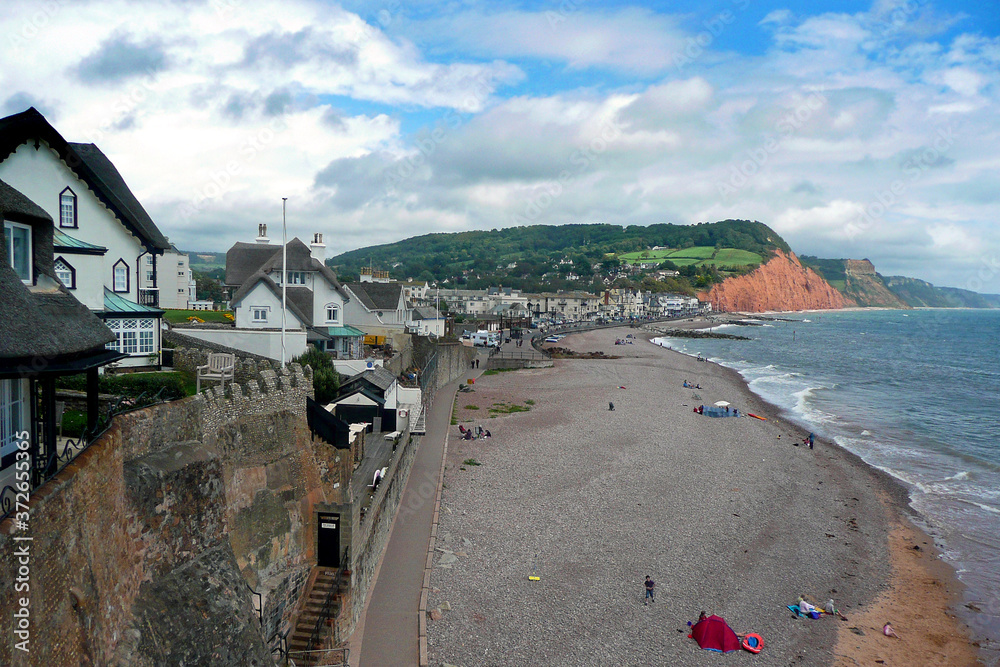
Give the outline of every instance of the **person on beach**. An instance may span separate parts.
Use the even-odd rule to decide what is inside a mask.
[[[655,587],[655,583],[648,574],[645,578],[644,587],[645,585],[645,594],[644,605],[647,605],[650,600],[655,603],[654,592]]]
[[[883,628],[883,634],[888,637],[899,638],[889,622],[886,622]]]
[[[808,440],[809,448],[812,449],[814,448],[814,433],[810,432],[808,436]]]

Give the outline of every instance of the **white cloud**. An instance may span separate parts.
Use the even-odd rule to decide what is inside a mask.
[[[937,279],[963,280],[962,253],[1000,254],[1000,239],[991,226],[1000,216],[995,110],[1000,98],[1000,40],[979,34],[929,40],[932,22],[952,26],[954,17],[935,16],[927,3],[880,2],[869,12],[800,16],[775,8],[760,23],[774,33],[771,49],[752,57],[724,51],[722,38],[678,72],[671,60],[690,36],[680,26],[698,22],[645,9],[597,10],[575,3],[565,12],[463,9],[428,20],[413,20],[404,7],[382,24],[318,0],[296,0],[218,12],[212,3],[99,0],[85,4],[59,3],[43,24],[8,50],[15,66],[0,69],[0,103],[9,114],[35,104],[70,141],[94,141],[109,155],[164,231],[183,247],[220,250],[249,237],[259,221],[279,218],[281,196],[289,196],[289,223],[296,235],[326,230],[331,253],[436,231],[502,227],[516,222],[690,223],[728,218],[754,218],[770,224],[804,255],[869,257],[887,275],[934,265]],[[0,20],[1,34],[21,36],[36,4],[16,1]],[[896,182],[903,185],[882,212],[877,207]],[[848,233],[867,214],[861,233]],[[942,129],[954,136],[941,146]]]

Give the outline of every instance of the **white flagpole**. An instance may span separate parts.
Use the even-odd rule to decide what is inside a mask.
[[[282,202],[282,302],[281,325],[281,366],[284,367],[286,363],[286,329],[287,279],[287,237],[286,216],[285,211],[287,198],[282,197]]]

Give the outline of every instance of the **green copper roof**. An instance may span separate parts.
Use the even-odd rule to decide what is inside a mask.
[[[326,327],[328,335],[332,337],[362,337],[366,335],[364,332],[351,326],[336,326],[332,327]]]
[[[53,246],[57,249],[90,251],[103,253],[107,252],[107,248],[85,242],[74,238],[57,228],[53,229]]]
[[[164,311],[160,309],[139,304],[129,300],[105,287],[104,290],[104,307],[105,313],[121,313],[154,314],[162,314]]]

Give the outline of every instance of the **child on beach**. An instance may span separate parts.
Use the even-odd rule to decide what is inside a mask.
[[[654,593],[655,583],[648,574],[645,578],[644,587],[645,585],[645,596],[644,605],[648,605],[648,600],[651,600],[655,603]]]

